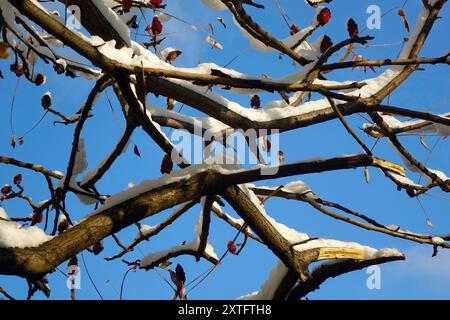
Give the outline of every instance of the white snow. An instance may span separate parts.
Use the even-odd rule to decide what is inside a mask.
[[[81,185],[85,184],[88,181],[96,175],[100,169],[101,168],[105,165],[106,161],[110,158],[113,151],[112,152],[103,158],[98,165],[98,166],[89,172],[85,174],[82,180]],[[126,151],[128,147],[131,140],[130,139],[121,152],[121,154],[124,154]],[[117,147],[117,146],[113,149],[115,150]]]
[[[429,121],[420,119],[416,120],[400,121],[395,117],[391,115],[382,115],[384,121],[388,124],[391,129],[400,131],[415,127],[419,127],[417,129],[413,129],[406,131],[409,133],[417,133],[421,134],[432,133],[436,133],[440,135],[445,138],[450,134],[450,127],[442,124],[436,123],[430,123]],[[364,123],[361,128],[364,129],[375,127],[375,125],[368,123]],[[446,112],[448,113],[439,114],[440,117],[449,119],[450,113]]]
[[[392,172],[391,174],[395,180],[401,183],[410,187],[422,187],[421,185],[416,183],[409,178],[407,177],[402,176],[398,174]]]
[[[317,199],[318,197],[309,187],[305,182],[301,181],[295,181],[285,184],[281,190],[282,191],[295,194],[304,195],[310,198]],[[258,189],[276,190],[278,187],[261,186],[257,186]],[[248,185],[249,187],[252,185]]]
[[[202,0],[203,3],[207,6],[214,10],[218,11],[222,11],[227,9],[226,5],[221,2],[221,0]]]
[[[85,140],[82,138],[79,139],[78,147],[75,159],[73,170],[73,176],[77,176],[77,175],[82,173],[87,169],[88,165],[85,148]]]
[[[164,61],[167,61],[169,56],[171,52],[177,51],[181,51],[180,50],[174,47],[168,47],[164,49],[163,49],[160,54]]]
[[[239,297],[238,300],[270,300],[273,298],[276,291],[279,285],[288,272],[289,270],[280,259],[278,262],[271,272],[270,272],[268,280],[262,285],[260,290],[245,296]]]
[[[432,240],[433,244],[437,245],[441,245],[445,243],[445,240],[443,238],[437,237],[432,237]]]
[[[364,260],[388,257],[398,257],[404,255],[396,249],[388,248],[377,250],[367,246],[363,246],[357,243],[347,242],[329,239],[316,239],[295,247],[296,249],[301,251],[310,249],[326,247],[351,248],[356,249],[361,249],[364,253]],[[271,272],[267,281],[262,285],[260,290],[238,298],[238,300],[271,300],[276,292],[277,289],[288,272],[288,268],[279,260],[278,262]]]
[[[29,227],[27,228],[15,222],[11,221],[6,221],[3,219],[9,219],[7,214],[4,209],[0,207],[0,228],[0,248],[18,248],[37,247],[43,243],[53,238],[53,237],[46,234],[43,230],[36,226]]]
[[[264,208],[260,203],[260,201],[253,191],[251,191],[247,185],[238,185],[241,189],[249,198],[259,210],[262,214],[264,218],[266,218],[279,233],[288,241],[292,243],[295,243],[309,239],[309,236],[305,233],[300,232],[289,227],[283,224],[278,222],[267,214]]]
[[[123,202],[162,186],[181,181],[187,180],[193,176],[207,170],[214,170],[223,174],[230,174],[239,172],[243,170],[239,165],[228,164],[224,165],[207,165],[203,164],[201,165],[193,165],[185,169],[173,172],[169,175],[165,175],[158,179],[154,180],[146,180],[135,186],[126,189],[112,196],[106,200],[104,205],[100,207],[91,214],[97,214]]]
[[[96,6],[105,18],[124,41],[127,45],[131,45],[130,32],[129,28],[113,10],[107,5],[106,1],[102,0],[92,0],[92,4]]]
[[[144,268],[153,264],[153,263],[170,254],[185,250],[197,251],[200,244],[200,237],[202,226],[203,216],[201,211],[198,221],[195,226],[195,230],[196,236],[193,241],[186,244],[181,244],[172,248],[167,250],[149,254],[142,259],[139,267]],[[217,260],[219,259],[212,245],[208,240],[205,250],[205,254],[206,254]],[[204,196],[201,201],[204,203]],[[151,230],[151,226],[149,230]]]
[[[190,124],[201,129],[208,130],[209,133],[214,134],[218,133],[231,127],[226,125],[212,117],[195,117],[181,114],[172,110],[168,110],[148,103],[147,105],[147,109],[150,114],[154,116],[164,117],[169,119],[173,119]]]
[[[398,256],[403,255],[397,249],[391,248],[387,248],[378,250],[367,246],[364,246],[358,243],[352,242],[348,242],[332,239],[315,239],[294,247],[298,251],[304,251],[312,249],[321,248],[345,248],[361,250],[363,253],[365,260],[379,258],[383,257]]]

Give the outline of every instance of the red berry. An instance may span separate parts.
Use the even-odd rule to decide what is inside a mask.
[[[325,25],[330,21],[331,17],[331,11],[327,8],[323,8],[319,13],[317,17],[317,21],[318,21],[320,26],[324,26]]]
[[[163,0],[151,0],[150,3],[152,5],[157,7],[161,6],[161,2],[162,4]]]
[[[228,241],[227,246],[228,251],[233,254],[236,254],[237,249],[236,246],[233,241]]]

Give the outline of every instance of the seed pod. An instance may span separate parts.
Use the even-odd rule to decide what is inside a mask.
[[[42,74],[38,73],[40,74],[37,74],[34,80],[35,85],[38,86],[39,86],[45,83],[46,81],[46,76]]]
[[[41,212],[39,213],[33,213],[32,217],[32,221],[35,223],[41,223],[43,220],[43,213]]]
[[[330,21],[331,17],[331,11],[327,8],[325,8],[321,10],[317,16],[317,21],[318,21],[320,26],[324,26],[325,25]]]
[[[13,181],[14,184],[16,185],[20,185],[22,182],[22,175],[20,174],[16,174],[18,175],[14,176]]]
[[[324,36],[321,43],[320,47],[320,51],[322,54],[326,52],[327,50],[333,46],[333,41],[332,43],[331,38],[326,35],[324,35]]]
[[[5,195],[9,194],[12,190],[12,187],[10,185],[6,184],[1,188],[1,193]]]
[[[351,18],[347,21],[347,27],[348,33],[350,37],[357,37],[359,33],[358,26],[355,21]]]
[[[261,104],[261,101],[259,96],[257,95],[253,95],[251,99],[251,107],[254,109],[259,109]]]
[[[295,24],[291,24],[290,29],[290,34],[293,35],[299,32],[299,30],[297,26]]]
[[[154,36],[158,35],[162,33],[163,28],[162,24],[157,16],[155,16],[152,21],[151,28],[150,28],[152,33]]]
[[[51,93],[47,91],[41,99],[41,105],[44,109],[48,109],[51,105],[52,104]]]
[[[237,249],[235,243],[234,245],[233,241],[228,241],[227,246],[228,251],[233,254],[236,254]]]
[[[408,196],[412,198],[416,196],[416,189],[415,189],[411,187],[410,187],[406,189],[406,191],[408,195]]]

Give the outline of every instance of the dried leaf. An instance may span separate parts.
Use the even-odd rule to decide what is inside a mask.
[[[214,35],[215,31],[214,26],[210,23],[208,24],[212,34]]]
[[[174,50],[170,52],[169,53],[166,58],[167,61],[172,62],[176,60],[182,53],[182,51],[178,50]]]
[[[9,47],[8,43],[1,41],[0,42],[0,59],[8,59],[10,55],[9,54],[7,50]]]
[[[321,53],[325,53],[327,50],[333,46],[333,42],[332,42],[331,38],[326,35],[324,35],[324,36],[321,43],[320,47],[320,51]]]
[[[170,157],[166,154],[163,159],[161,164],[161,168],[160,170],[161,174],[165,174],[165,173],[169,174],[172,172],[173,168],[173,163]]]
[[[359,31],[357,23],[351,18],[347,21],[347,29],[349,36],[349,37],[354,38],[352,37],[357,37],[359,33]]]
[[[146,31],[151,31],[154,36],[158,35],[162,33],[163,27],[161,22],[157,16],[154,16],[152,22],[151,26],[147,26]]]
[[[364,176],[367,183],[371,182],[370,181],[370,173],[368,167],[365,167],[364,172]]]
[[[175,271],[176,273],[177,278],[184,284],[184,283],[186,280],[186,278],[184,270],[182,266],[183,265],[177,264]]]
[[[430,219],[428,217],[426,220],[426,224],[431,228],[433,228],[433,225]]]
[[[403,10],[401,9],[398,10],[398,15],[401,17],[404,24],[404,26],[408,33],[410,33],[410,29],[409,24],[406,18],[406,16]]]
[[[294,23],[290,25],[290,34],[293,35],[299,32],[299,29],[296,24],[295,25]]]
[[[421,135],[420,140],[420,142],[424,147],[427,151],[431,152],[431,150],[426,143],[423,137]]]
[[[141,158],[141,155],[137,145],[135,145],[133,150],[134,154],[140,158]]]
[[[12,135],[11,140],[11,145],[13,148],[14,150],[16,146],[16,142],[15,137],[16,136]]]
[[[353,50],[353,44],[351,44],[347,46],[347,50],[343,57],[342,57],[340,61],[341,63],[346,61],[352,52]]]
[[[214,40],[209,34],[206,39],[207,41],[208,42],[212,44],[212,48],[214,48],[218,49],[223,50],[223,46],[215,40]]]
[[[76,300],[76,294],[74,289],[71,289],[71,298],[72,300]]]
[[[223,19],[219,17],[217,19],[219,22],[220,23],[225,27],[223,28],[227,28],[227,27]]]
[[[164,269],[165,269],[173,264],[169,261],[166,261],[162,262],[159,266],[159,268]]]

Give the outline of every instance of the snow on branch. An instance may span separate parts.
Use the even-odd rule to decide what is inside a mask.
[[[321,252],[318,260],[327,259],[335,259],[335,260],[323,263],[314,268],[307,280],[298,282],[297,287],[293,289],[298,280],[291,281],[292,275],[287,267],[280,260],[276,265],[271,272],[267,281],[262,285],[260,290],[238,298],[241,300],[262,300],[285,299],[289,296],[290,299],[302,297],[324,282],[326,279],[331,278],[338,268],[338,266],[342,266],[341,272],[343,272],[345,265],[349,270],[354,270],[361,269],[370,265],[383,263],[388,261],[401,260],[405,259],[404,255],[395,249],[384,249],[378,250],[355,243],[344,242],[335,240],[322,239],[318,239],[307,242],[295,250],[306,250],[317,249]],[[319,278],[319,272],[323,272]],[[304,293],[300,294],[300,288]]]
[[[24,248],[37,247],[43,243],[53,238],[52,236],[46,234],[43,230],[36,226],[25,227],[20,224],[10,220],[4,209],[0,206],[0,248]]]
[[[204,217],[210,215],[209,209],[210,210],[212,204],[212,200],[204,199],[203,202],[202,211],[195,227],[196,236],[193,241],[188,243],[179,245],[167,250],[150,254],[141,259],[140,268],[147,269],[147,270],[158,266],[163,262],[175,257],[186,254],[194,256],[198,261],[201,257],[215,264],[219,261],[219,259],[211,243],[207,239],[209,231],[209,220]]]

